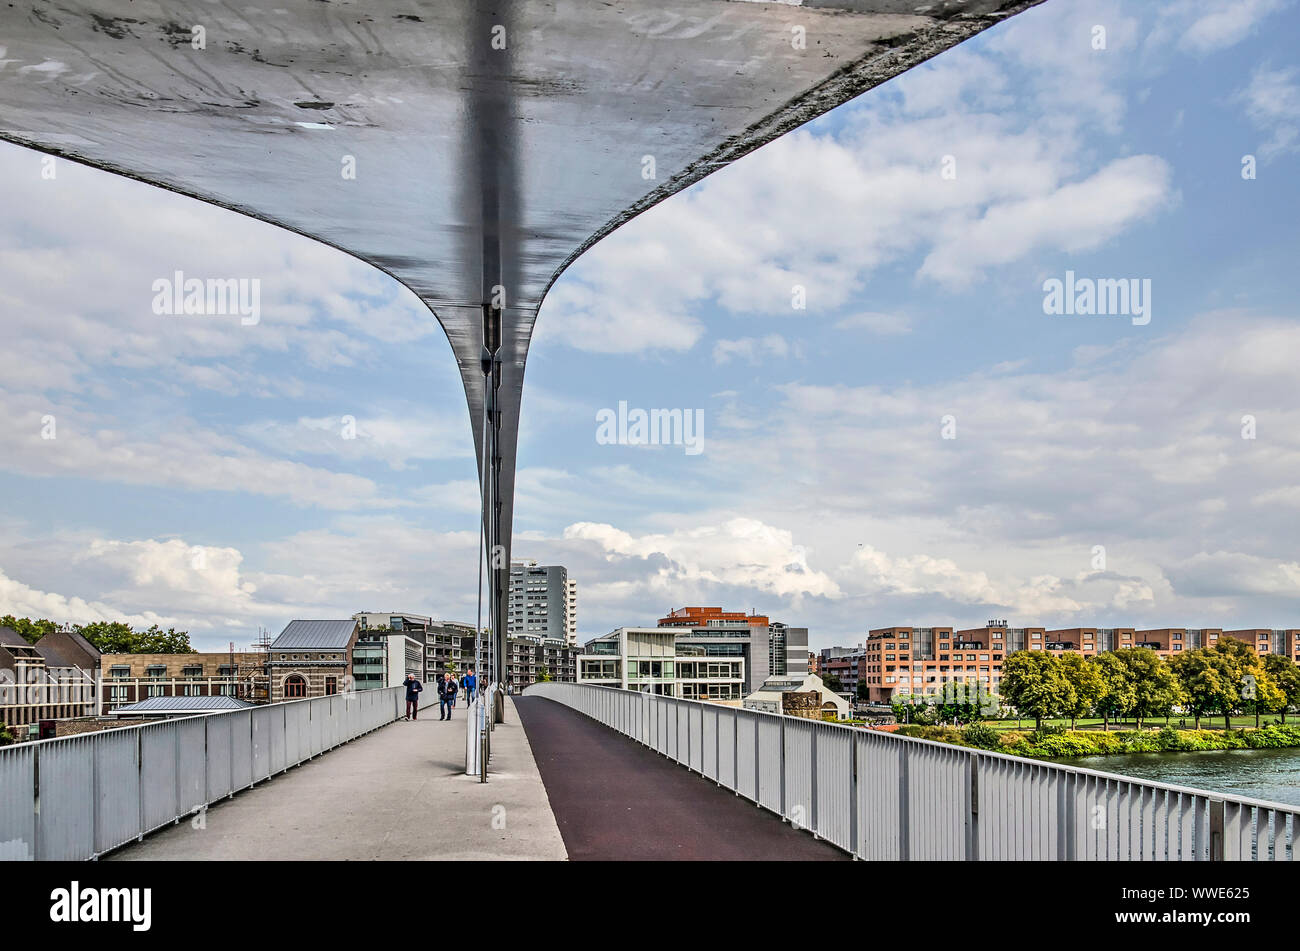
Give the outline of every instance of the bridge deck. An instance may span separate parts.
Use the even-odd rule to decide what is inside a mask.
[[[547,699],[525,696],[514,699],[569,856],[573,860],[848,860],[848,854],[791,827],[772,814],[567,707]]]
[[[513,710],[493,734],[493,774],[486,786],[464,774],[465,708],[458,703],[452,723],[438,721],[436,704],[422,711],[418,722],[399,721],[334,750],[208,809],[203,830],[185,821],[107,856],[119,860],[250,860],[564,859],[566,853],[524,732]]]

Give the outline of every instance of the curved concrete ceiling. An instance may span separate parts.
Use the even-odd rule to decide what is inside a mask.
[[[501,513],[508,559],[518,414],[526,355],[537,310],[551,284],[576,256],[626,220],[747,152],[1040,0],[561,0],[266,0],[260,5],[169,0],[15,0],[0,6],[0,137],[196,197],[319,239],[382,269],[424,300],[444,328],[461,369],[477,443],[483,395],[484,306],[501,287]],[[356,159],[355,180],[340,174],[345,155]]]

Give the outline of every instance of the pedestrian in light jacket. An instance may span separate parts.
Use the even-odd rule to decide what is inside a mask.
[[[449,672],[444,674],[444,679],[438,683],[440,707],[440,720],[450,720],[457,688],[457,684]]]

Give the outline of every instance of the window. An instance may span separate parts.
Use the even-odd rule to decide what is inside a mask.
[[[302,676],[294,674],[287,677],[284,683],[284,695],[286,699],[304,698],[307,694],[307,684],[305,680]]]
[[[325,695],[335,695],[337,692],[337,677],[333,676],[327,676],[325,679]]]

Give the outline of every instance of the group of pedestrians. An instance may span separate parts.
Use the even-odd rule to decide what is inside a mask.
[[[458,682],[449,671],[445,673],[443,679],[437,682],[440,711],[440,720],[450,720],[455,705],[457,694],[463,692],[467,702],[474,698],[477,692],[477,679],[472,668]],[[418,720],[419,696],[425,687],[413,674],[408,674],[404,684],[406,688],[406,711],[405,720]]]

